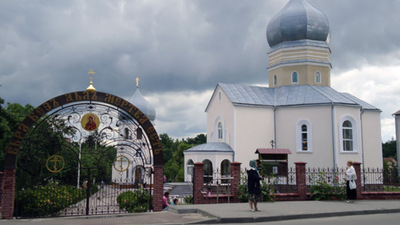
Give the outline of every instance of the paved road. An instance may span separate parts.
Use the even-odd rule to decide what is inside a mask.
[[[400,224],[400,200],[364,200],[351,204],[340,201],[304,201],[264,203],[259,203],[260,212],[250,212],[248,203],[189,205],[181,205],[170,207],[168,211],[148,213],[117,215],[62,218],[56,218],[25,220],[0,220],[0,225],[25,225],[29,224],[46,225],[107,225],[114,224],[118,225],[137,224],[206,224],[210,223],[243,224],[255,223],[266,224],[279,224],[283,225],[290,224],[329,224],[335,225],[338,224],[361,224],[366,225],[371,224],[391,225],[396,220],[396,225]]]
[[[300,219],[283,221],[267,222],[253,223],[259,225],[317,225],[322,225],[320,224],[327,225],[400,225],[400,213],[396,213],[394,214],[385,214],[363,215],[352,216],[332,217],[321,218],[307,219]],[[243,223],[230,223],[226,225],[243,225]]]

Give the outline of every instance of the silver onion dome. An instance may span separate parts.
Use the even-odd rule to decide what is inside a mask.
[[[146,116],[150,121],[154,121],[156,117],[156,113],[155,109],[152,104],[147,101],[142,95],[138,87],[134,93],[129,99],[128,101],[135,106],[146,115]]]
[[[271,48],[272,47],[284,42],[303,40],[322,41],[329,45],[329,35],[330,31],[329,24],[327,17],[324,13],[314,7],[306,0],[290,0],[290,2],[276,15],[269,22],[267,29],[267,40]]]

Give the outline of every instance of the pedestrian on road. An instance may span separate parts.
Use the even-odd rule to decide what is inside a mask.
[[[169,192],[165,192],[164,196],[163,197],[163,209],[164,209],[168,206],[169,206],[168,200],[169,196]]]
[[[258,203],[261,199],[261,193],[260,180],[262,179],[257,171],[256,160],[251,160],[249,164],[250,164],[251,169],[247,171],[248,179],[248,195],[249,203],[251,211],[259,211],[257,207],[257,201]]]
[[[354,200],[356,200],[357,194],[356,195],[356,190],[355,181],[357,178],[355,170],[353,166],[353,161],[347,161],[347,166],[348,168],[345,173],[346,177],[346,186],[347,202],[350,203],[354,203]],[[353,183],[355,184],[352,184]]]

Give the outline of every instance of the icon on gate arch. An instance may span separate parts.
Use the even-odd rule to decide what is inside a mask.
[[[49,157],[46,163],[46,166],[49,171],[53,173],[58,173],[63,170],[63,169],[65,166],[65,162],[62,156],[56,155],[54,155]]]
[[[81,120],[81,125],[84,130],[89,131],[93,131],[97,130],[100,123],[99,117],[96,114],[92,113],[88,113],[84,115]]]
[[[123,172],[127,170],[128,170],[129,166],[130,166],[130,162],[128,158],[125,156],[121,155],[117,157],[114,162],[114,165],[113,165],[116,171],[117,170],[119,172]],[[128,163],[125,163],[126,162]]]

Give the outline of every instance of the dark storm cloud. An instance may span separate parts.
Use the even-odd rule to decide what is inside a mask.
[[[397,63],[400,58],[399,50],[400,48],[400,42],[396,40],[400,37],[400,31],[399,27],[400,15],[398,11],[400,8],[400,1],[395,0],[373,1],[352,0],[320,1],[315,0],[311,2],[326,13],[330,22],[331,34],[332,61],[334,68],[340,71],[344,71],[350,68],[356,68],[365,65],[387,65],[395,62],[391,58],[397,56]]]
[[[267,52],[269,48],[265,35],[268,21],[283,8],[287,1],[277,0],[150,0],[135,0],[45,1],[11,1],[2,0],[0,4],[0,86],[0,96],[9,102],[28,103],[36,106],[53,97],[71,91],[84,90],[89,84],[88,70],[95,69],[94,84],[98,91],[108,92],[127,98],[135,91],[135,77],[140,76],[140,87],[143,94],[157,100],[157,96],[169,95],[174,105],[166,105],[158,101],[154,105],[164,114],[160,117],[168,124],[172,123],[168,119],[180,117],[168,112],[187,111],[192,103],[201,104],[199,114],[205,117],[204,112],[208,99],[204,93],[212,91],[218,82],[268,85],[267,65]],[[368,65],[377,67],[398,64],[400,60],[399,25],[400,17],[398,12],[400,1],[396,0],[375,1],[369,0],[308,0],[315,6],[327,14],[331,26],[332,72],[333,78],[347,71]],[[192,126],[175,132],[177,137],[185,133],[205,132],[205,120],[202,125]],[[190,115],[183,113],[181,127],[194,119]],[[191,98],[183,98],[187,93],[191,93]],[[159,127],[169,127],[158,121]],[[203,96],[196,102],[196,94]],[[177,121],[173,126],[180,128]]]

